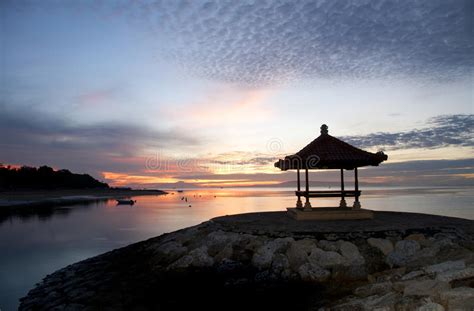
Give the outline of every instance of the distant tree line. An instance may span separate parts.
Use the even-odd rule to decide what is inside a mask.
[[[5,190],[14,190],[23,189],[27,190],[32,189],[74,189],[97,188],[109,188],[108,184],[99,181],[87,174],[75,174],[66,169],[56,170],[47,166],[35,167],[23,166],[19,168],[15,168],[0,164],[0,189]]]

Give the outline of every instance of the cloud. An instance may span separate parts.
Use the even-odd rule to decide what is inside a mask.
[[[200,144],[197,138],[189,136],[177,130],[158,131],[145,127],[114,122],[85,125],[77,124],[70,120],[55,118],[33,111],[13,111],[0,105],[0,132],[2,136],[0,142],[0,160],[5,163],[39,165],[46,164],[63,167],[83,172],[90,172],[97,176],[100,171],[116,169],[122,171],[144,169],[146,165],[146,156],[147,150],[169,150],[173,147],[184,148]]]
[[[380,149],[391,150],[417,148],[440,148],[450,146],[455,146],[474,147],[474,136],[473,132],[474,124],[474,115],[443,115],[432,118],[428,122],[428,126],[424,128],[401,132],[390,133],[382,132],[359,136],[351,136],[341,137],[341,139],[361,148],[365,148],[376,147]]]
[[[93,8],[109,16],[111,12],[120,17],[127,17],[151,30],[162,57],[174,60],[189,72],[206,78],[252,86],[285,82],[297,79],[387,78],[404,76],[443,80],[469,75],[473,67],[474,41],[472,34],[472,22],[473,2],[468,0],[436,0],[424,1],[364,0],[360,1],[332,0],[294,0],[192,1],[188,0],[176,1],[141,1],[95,4]]]
[[[183,107],[165,107],[161,109],[162,114],[186,124],[190,127],[195,128],[204,128],[208,129],[214,127],[221,129],[231,125],[244,125],[252,123],[263,123],[269,120],[274,114],[269,105],[264,104],[271,95],[271,91],[259,89],[244,90],[226,87],[227,86],[219,86],[211,89],[205,98],[194,101],[191,105]]]

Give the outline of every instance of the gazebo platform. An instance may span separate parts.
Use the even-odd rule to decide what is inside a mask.
[[[287,208],[287,214],[291,217],[296,220],[347,220],[370,219],[374,219],[374,213],[372,210],[362,209],[343,208],[339,207],[338,208],[330,207],[320,207],[318,208],[312,208],[311,210],[307,210],[296,208]]]

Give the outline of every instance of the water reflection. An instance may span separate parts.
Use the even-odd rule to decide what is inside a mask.
[[[91,205],[96,205],[108,201],[107,199],[97,199],[97,200],[80,203],[76,203],[66,204],[59,206],[44,206],[22,207],[4,208],[0,208],[0,225],[6,221],[13,221],[15,218],[23,222],[36,220],[41,221],[46,221],[50,218],[54,216],[63,217],[67,217],[74,209],[78,207],[83,208],[87,207]]]
[[[40,210],[33,209],[1,214],[0,227],[0,281],[0,310],[16,310],[18,298],[24,296],[30,288],[47,274],[74,262],[138,241],[200,223],[216,216],[249,212],[282,210],[295,205],[294,189],[251,189],[186,190],[180,194],[175,190],[169,190],[169,195],[133,197],[138,202],[134,205],[117,205],[116,200],[107,200],[85,204],[79,204],[63,207],[51,207]],[[474,219],[472,188],[450,189],[446,188],[424,189],[363,189],[362,203],[363,207],[379,210],[409,211],[461,217]],[[313,206],[338,206],[338,199],[320,199],[312,201]]]

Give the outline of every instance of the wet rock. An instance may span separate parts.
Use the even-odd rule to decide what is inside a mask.
[[[368,244],[378,249],[385,255],[386,255],[393,251],[394,247],[393,248],[393,244],[390,240],[384,239],[374,238],[370,238],[368,239],[367,240]]]

